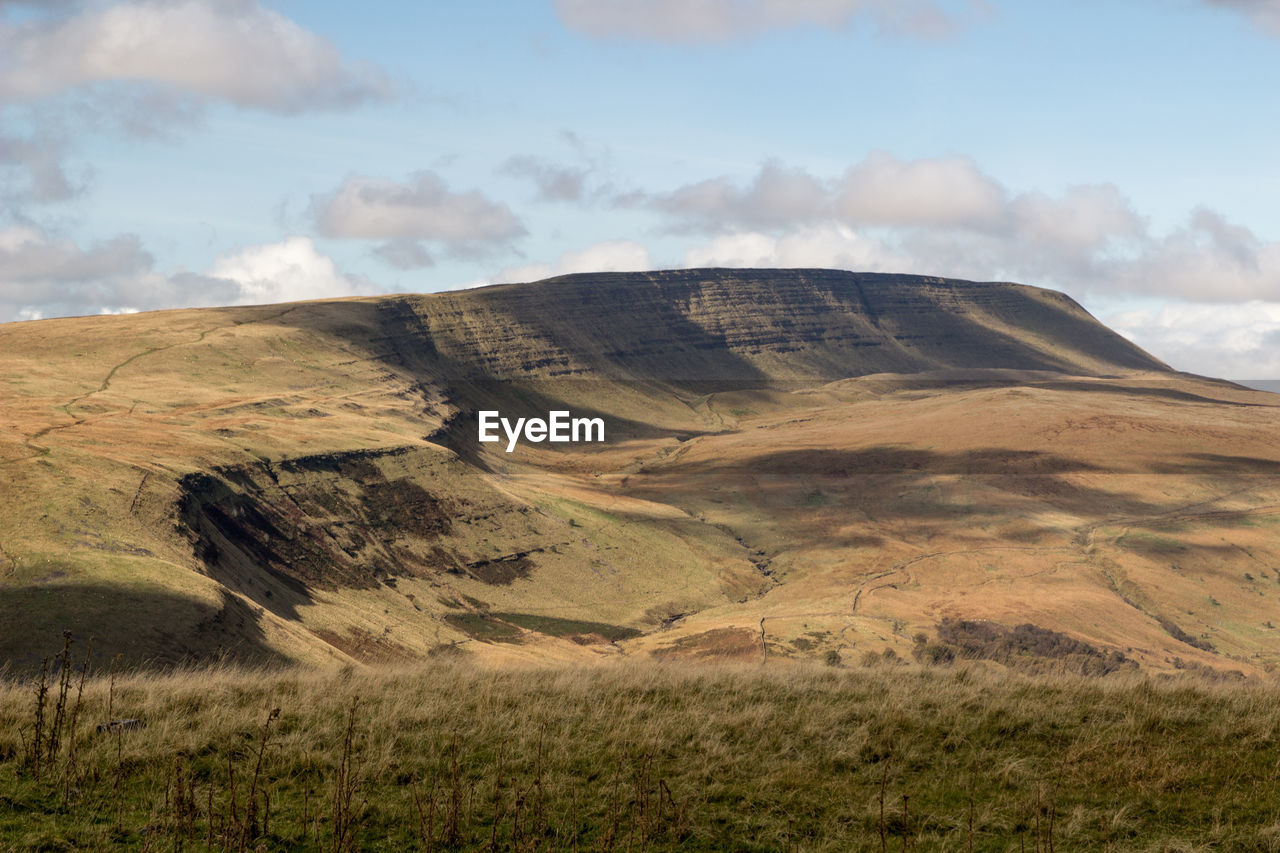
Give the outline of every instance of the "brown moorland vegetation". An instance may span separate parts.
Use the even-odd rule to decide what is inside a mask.
[[[0,325],[0,624],[0,657],[19,673],[39,670],[43,639],[67,629],[95,639],[101,657],[164,666],[228,657],[247,664],[402,663],[461,653],[487,661],[603,662],[618,657],[860,660],[868,653],[912,657],[921,633],[940,655],[940,626],[972,622],[1001,636],[1062,636],[1080,646],[1076,658],[1132,662],[1150,671],[1200,667],[1258,675],[1278,665],[1280,442],[1277,396],[1170,371],[1057,293],[1019,285],[812,270],[700,270],[582,276],[454,293],[54,320]],[[606,420],[605,444],[523,444],[512,453],[476,441],[476,411],[489,407],[526,417],[560,408]]]

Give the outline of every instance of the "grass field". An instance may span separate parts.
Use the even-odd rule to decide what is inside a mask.
[[[1275,850],[1280,842],[1280,686],[1257,680],[1227,682],[1121,673],[1101,678],[1020,675],[972,663],[933,667],[867,658],[862,666],[636,664],[574,668],[478,668],[462,657],[408,669],[280,670],[213,669],[91,677],[82,688],[74,653],[68,679],[51,674],[37,733],[38,683],[6,681],[0,694],[0,849],[301,850],[509,849],[528,850]],[[97,732],[98,723],[138,718],[146,727]]]

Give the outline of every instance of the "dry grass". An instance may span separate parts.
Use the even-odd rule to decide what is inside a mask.
[[[442,664],[424,668],[334,671],[214,669],[90,678],[77,704],[73,679],[62,743],[37,778],[23,757],[32,737],[37,690],[32,683],[8,682],[0,695],[0,849],[383,849],[622,849],[871,850],[887,849],[1008,850],[1067,850],[1276,849],[1280,844],[1276,799],[1280,751],[1280,689],[1257,681],[1218,685],[1189,679],[1025,677],[975,666],[943,669],[896,665],[843,669],[784,664],[765,667],[635,665],[585,668],[494,669]],[[95,725],[113,718],[140,718],[146,728],[97,733]]]

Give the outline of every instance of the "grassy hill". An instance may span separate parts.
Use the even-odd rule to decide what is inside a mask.
[[[617,657],[857,660],[865,654],[991,657],[1013,666],[1212,668],[1260,672],[1280,662],[1275,639],[1280,580],[1275,396],[1173,371],[1099,324],[1065,295],[1021,285],[812,270],[698,270],[579,276],[449,293],[53,320],[0,325],[0,623],[0,660],[30,672],[64,628],[94,640],[101,656],[164,664],[229,656],[245,662],[394,662],[461,654],[492,661],[596,661]],[[558,408],[605,420],[605,444],[522,444],[514,453],[476,441],[476,411],[530,418]]]

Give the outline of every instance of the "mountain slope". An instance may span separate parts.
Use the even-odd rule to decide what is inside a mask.
[[[408,300],[435,350],[431,355],[447,364],[454,379],[512,379],[566,376],[650,380],[836,379],[879,372],[910,372],[939,367],[1002,367],[1093,374],[1132,370],[1164,370],[1168,368],[1104,327],[1063,294],[1028,286],[822,270],[700,270],[569,275],[531,285],[504,285]]]
[[[697,270],[587,275],[449,293],[43,321],[0,326],[0,622],[0,658],[30,668],[64,627],[95,637],[100,652],[165,663],[226,653],[252,660],[392,660],[461,652],[490,657],[859,653],[897,647],[904,655],[948,618],[1027,621],[1158,668],[1182,660],[1249,668],[1270,662],[1267,608],[1273,606],[1269,507],[1280,502],[1265,475],[1277,464],[1274,396],[1174,373],[1055,292],[1019,285],[812,270]],[[607,441],[597,444],[477,443],[478,410],[535,418],[557,408],[604,420]]]

